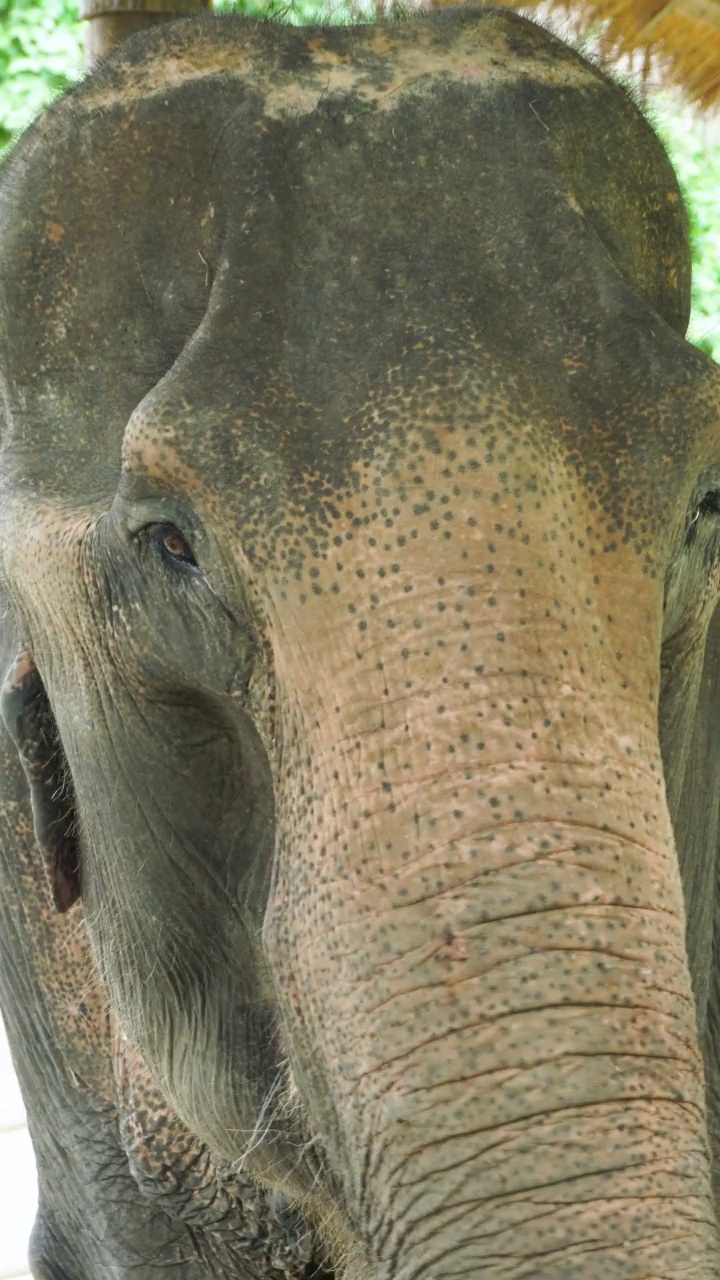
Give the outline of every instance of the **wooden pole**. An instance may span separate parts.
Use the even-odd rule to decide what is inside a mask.
[[[86,22],[85,51],[85,61],[88,71],[132,32],[158,24],[205,11],[212,7],[212,0],[81,0],[81,16]]]

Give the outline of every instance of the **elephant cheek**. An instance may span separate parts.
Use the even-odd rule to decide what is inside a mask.
[[[0,695],[0,707],[5,725],[18,751],[30,790],[35,835],[43,857],[54,907],[57,912],[64,913],[79,899],[81,891],[80,853],[76,830],[76,816],[74,792],[55,721],[42,680],[30,652],[24,649],[18,654],[6,676]]]

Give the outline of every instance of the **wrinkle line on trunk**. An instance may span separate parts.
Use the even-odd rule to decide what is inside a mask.
[[[506,921],[550,914],[559,910],[582,910],[587,908],[614,907],[622,910],[623,914],[630,912],[638,912],[649,915],[658,915],[676,919],[676,913],[662,906],[598,900],[587,904],[580,904],[576,902],[558,904],[554,903],[550,906],[539,905],[535,908],[526,908],[521,911],[504,913],[500,915],[483,917],[478,923],[483,926]],[[380,918],[386,915],[397,914],[398,911],[438,897],[448,897],[448,889],[444,888],[415,899],[406,899],[383,910],[378,909],[375,917]],[[452,891],[476,884],[486,873],[479,873],[473,877],[453,883]],[[495,868],[488,874],[488,878],[506,870],[505,864],[499,868]],[[509,870],[518,865],[533,866],[537,864],[529,860],[524,864],[510,864]]]
[[[589,1009],[604,1009],[613,1011],[650,1013],[654,1018],[672,1025],[676,1020],[654,1007],[638,1004],[607,1004],[600,1001],[583,1002],[574,999],[565,1003],[536,1004],[523,1008],[515,1008],[508,1012],[491,1015],[482,1020],[474,1019],[458,1026],[444,1029],[438,1033],[418,1041],[407,1051],[386,1058],[382,1063],[359,1074],[353,1082],[353,1087],[369,1076],[386,1072],[387,1068],[416,1056],[419,1050],[461,1034],[478,1026],[492,1027],[506,1021],[521,1018],[526,1014],[561,1011],[566,1012]],[[557,1062],[565,1058],[569,1061],[579,1058],[595,1059],[600,1057],[635,1058],[641,1061],[656,1061],[669,1062],[677,1060],[675,1054],[635,1053],[626,1047],[622,1053],[605,1053],[600,1051],[585,1054],[581,1052],[561,1052],[558,1057],[545,1060]],[[496,1072],[491,1071],[469,1074],[466,1079],[483,1078]],[[534,1069],[536,1064],[533,1060],[532,1067],[523,1067],[522,1070]],[[354,1042],[348,1041],[350,1048]],[[507,1069],[501,1069],[505,1075]]]
[[[502,1122],[501,1126],[512,1138],[514,1129],[522,1137],[529,1122],[550,1118],[565,1117],[570,1119],[606,1108],[612,1111],[619,1105],[626,1104],[631,1107],[646,1103],[671,1104],[684,1108],[692,1108],[704,1124],[705,1117],[703,1109],[687,1100],[678,1103],[672,1098],[658,1094],[633,1095],[621,1093],[610,1102],[606,1099],[584,1102],[582,1106],[553,1106],[530,1112]],[[389,1171],[392,1176],[406,1164],[410,1156],[426,1151],[430,1148],[434,1150],[458,1141],[458,1134],[434,1137],[431,1141],[409,1149],[404,1155],[402,1161],[391,1167]],[[463,1137],[469,1138],[496,1131],[499,1127],[497,1123],[470,1127],[463,1131]],[[595,1169],[592,1174],[570,1175],[564,1179],[558,1179],[558,1184],[580,1176],[595,1176]],[[491,1143],[483,1152],[490,1151],[508,1143]],[[467,1163],[478,1159],[475,1151]],[[443,1169],[453,1169],[455,1165],[444,1165]],[[499,1196],[491,1196],[487,1201],[496,1200]],[[464,1161],[460,1161],[457,1167],[462,1167]]]
[[[615,1205],[625,1208],[634,1203],[642,1204],[672,1199],[673,1202],[695,1200],[697,1196],[676,1194],[671,1197],[660,1194],[654,1196],[646,1195],[621,1195],[602,1197],[596,1196],[578,1201],[584,1208],[595,1205],[605,1208]],[[558,1200],[545,1203],[532,1201],[528,1204],[537,1205],[539,1211],[527,1214],[519,1225],[523,1227],[552,1218],[562,1209],[568,1207],[566,1201]],[[486,1232],[476,1231],[464,1240],[465,1248],[470,1241],[490,1240],[507,1233],[507,1226],[495,1230]],[[469,1199],[465,1202],[454,1202],[459,1210],[485,1203],[492,1203],[497,1197]],[[460,1212],[443,1219],[444,1228],[450,1228],[465,1218],[466,1212]],[[414,1238],[416,1246],[432,1238],[434,1233],[431,1228],[426,1232],[416,1232]],[[623,1172],[622,1165],[607,1170],[608,1174]],[[524,1194],[532,1193],[534,1189],[531,1183],[523,1189]],[[516,1204],[521,1202],[518,1196],[518,1200],[508,1200],[507,1204]],[[568,1184],[579,1179],[569,1176]],[[636,1243],[642,1243],[642,1237]]]

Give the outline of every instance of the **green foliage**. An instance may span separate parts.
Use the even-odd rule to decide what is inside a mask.
[[[82,70],[82,24],[78,19],[79,0],[0,0],[0,153],[39,110],[77,79]],[[720,362],[720,146],[720,124],[699,122],[678,98],[660,94],[652,103],[653,116],[677,170],[690,213],[693,242],[693,309],[689,338]],[[232,9],[253,16],[304,24],[327,21],[366,21],[376,9],[373,0],[235,0],[218,0],[217,9]]]
[[[69,86],[81,73],[83,32],[78,17],[78,4],[71,0],[0,0],[0,150],[5,148],[14,134],[23,129],[29,122],[56,94]]]
[[[286,22],[295,25],[310,25],[321,23],[363,22],[371,19],[375,10],[373,0],[216,0],[213,6],[216,12],[231,11],[253,17]]]
[[[683,189],[690,218],[693,249],[693,310],[688,337],[720,363],[720,120],[700,122],[678,97],[663,93],[653,101],[653,116],[655,125],[667,147]]]

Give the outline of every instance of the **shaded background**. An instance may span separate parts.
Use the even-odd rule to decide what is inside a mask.
[[[34,1218],[37,1196],[34,1158],[25,1120],[24,1108],[14,1073],[4,1032],[0,1021],[0,1280],[30,1280],[27,1270],[27,1243]]]

